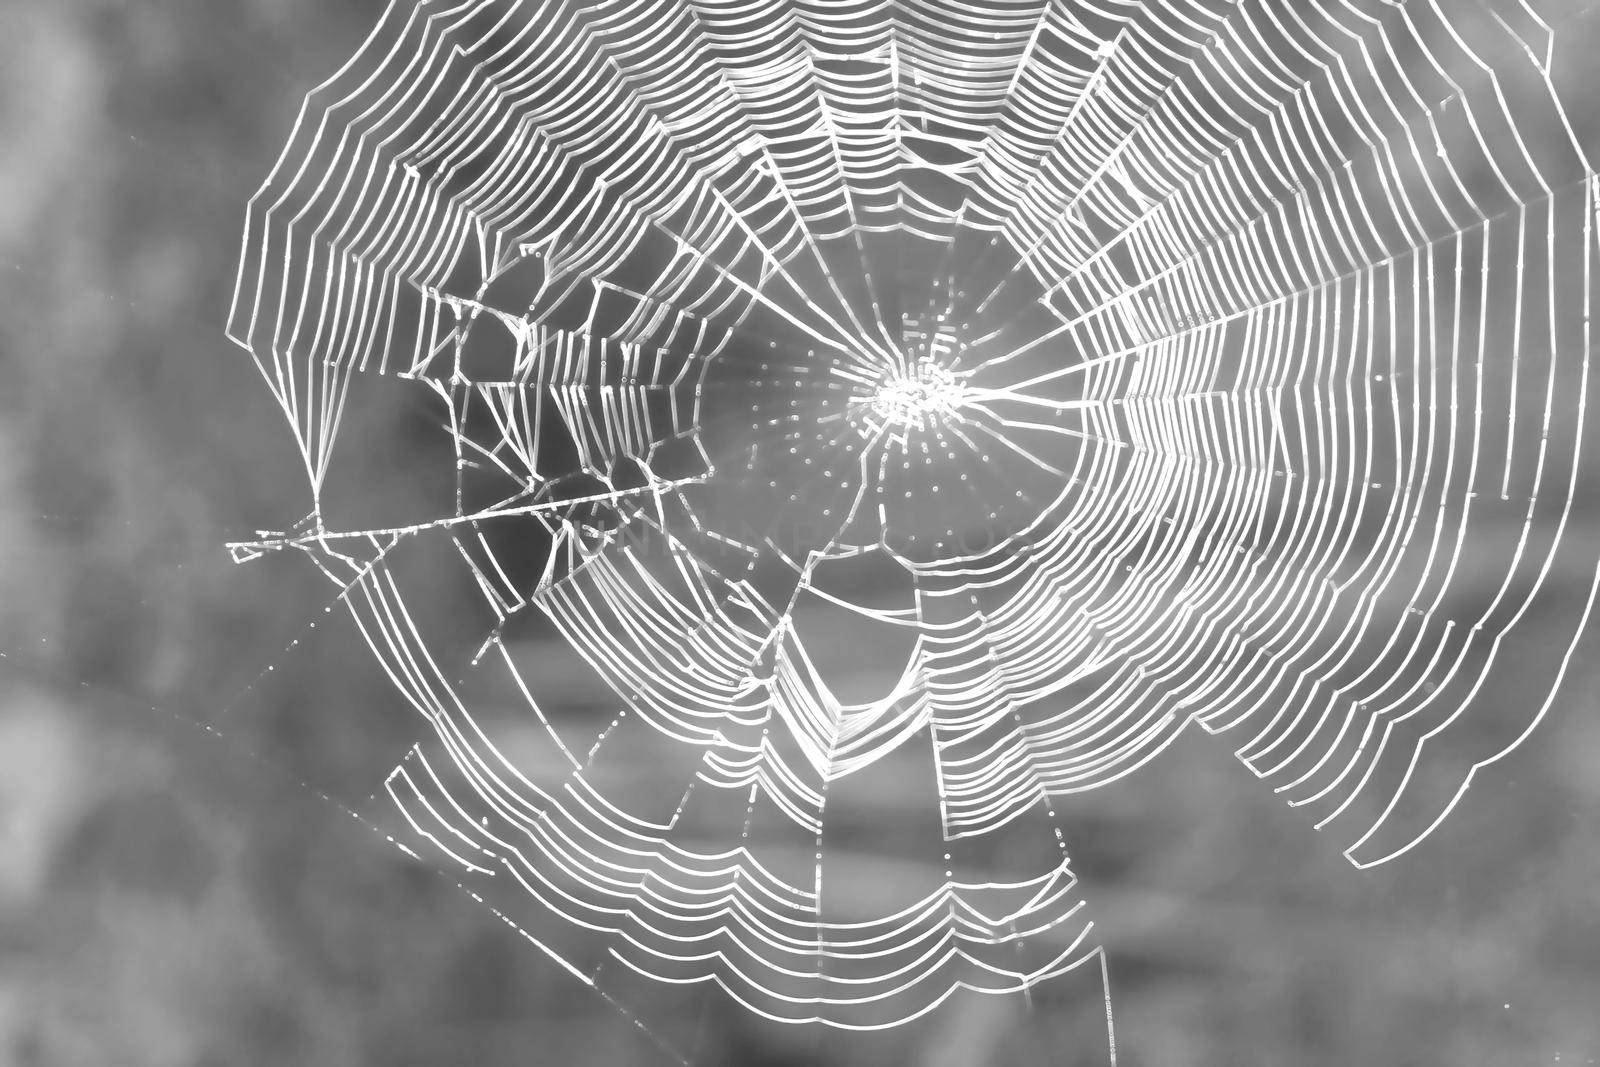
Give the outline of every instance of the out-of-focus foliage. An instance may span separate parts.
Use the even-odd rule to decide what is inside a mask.
[[[247,358],[221,338],[243,205],[273,160],[305,91],[348,55],[376,14],[375,4],[270,0],[20,0],[0,12],[0,652],[0,1064],[653,1064],[667,1061],[628,1021],[431,870],[409,861],[340,809],[378,810],[368,795],[406,747],[414,726],[347,634],[326,627],[291,649],[330,593],[294,558],[230,566],[221,543],[303,508],[293,452]],[[1077,861],[1112,955],[1122,1061],[1149,1065],[1580,1064],[1600,1059],[1599,672],[1584,659],[1539,735],[1482,778],[1449,825],[1406,860],[1360,874],[1202,737],[1188,738],[1149,771],[1085,799],[1069,815]],[[869,1041],[756,1025],[724,1004],[707,1004],[697,1063],[1078,1063],[1074,1036],[1098,1038],[1095,990],[1069,982],[1033,1006],[960,1000],[922,1025]],[[414,411],[358,430],[407,448]]]

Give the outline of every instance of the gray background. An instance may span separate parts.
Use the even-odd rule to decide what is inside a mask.
[[[221,544],[304,512],[297,458],[249,359],[222,336],[245,202],[278,153],[303,94],[357,46],[378,5],[287,0],[8,0],[0,11],[0,737],[0,1065],[668,1063],[622,1014],[555,968],[435,871],[407,861],[345,810],[377,811],[369,797],[414,731],[348,633],[306,629],[330,595],[300,559],[232,566]],[[1600,721],[1591,637],[1542,730],[1521,750],[1484,774],[1449,824],[1406,859],[1363,874],[1248,778],[1221,745],[1185,738],[1150,771],[1099,795],[1075,815],[1074,850],[1112,959],[1121,1062],[1134,1065],[1579,1064],[1600,1060],[1600,848]],[[959,1001],[927,1023],[863,1043],[755,1023],[714,1003],[706,1007],[697,1063],[900,1062],[934,1064],[1095,1062],[1097,989],[1071,983],[1028,1013],[997,1001]],[[405,428],[370,426],[404,450]]]

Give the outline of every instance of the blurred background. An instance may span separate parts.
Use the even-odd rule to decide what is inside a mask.
[[[279,152],[303,96],[357,46],[381,8],[371,0],[0,0],[0,707],[0,1065],[463,1064],[659,1064],[673,1061],[649,1036],[651,1004],[622,1001],[647,1027],[568,976],[434,869],[409,860],[348,812],[376,813],[374,793],[415,732],[353,635],[332,624],[308,630],[332,592],[298,557],[231,565],[222,544],[305,513],[298,458],[250,360],[222,337],[245,204]],[[1600,1062],[1600,643],[1588,637],[1543,728],[1514,755],[1486,771],[1448,824],[1404,860],[1360,873],[1241,770],[1224,745],[1191,735],[1144,773],[1097,794],[1070,817],[1077,865],[1109,955],[1122,1065],[1514,1065]],[[1086,976],[1021,1005],[970,997],[905,1030],[867,1040],[766,1025],[705,997],[690,1058],[697,1064],[912,1063],[1104,1063],[1099,976]],[[411,432],[399,416],[361,429],[403,456]],[[1591,518],[1572,536],[1600,538]],[[1553,576],[1582,589],[1590,574]]]

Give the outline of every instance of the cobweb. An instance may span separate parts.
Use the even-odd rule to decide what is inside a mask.
[[[874,1029],[920,1016],[959,989],[1016,994],[1103,955],[1079,889],[1062,820],[1074,796],[1131,775],[1196,726],[1365,867],[1403,854],[1440,823],[1480,768],[1512,750],[1545,711],[1571,647],[1531,691],[1482,711],[1559,554],[1589,551],[1564,537],[1578,491],[1596,278],[1594,141],[1562,108],[1562,10],[1435,0],[676,1],[394,0],[361,50],[307,101],[281,158],[250,206],[229,334],[253,354],[302,454],[312,507],[298,524],[233,547],[237,559],[297,549],[324,571],[425,735],[386,781],[414,843],[495,899],[583,983],[631,971],[668,983],[715,983],[751,1010],[778,1020]],[[370,455],[359,411],[424,403],[432,436],[405,456]],[[391,509],[345,474],[399,464],[410,505]],[[887,796],[924,829],[876,833],[871,806]]]

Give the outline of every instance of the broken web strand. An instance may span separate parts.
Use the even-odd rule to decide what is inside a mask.
[[[1367,111],[1371,87],[1391,76],[1390,63],[1419,103],[1405,67],[1390,48],[1390,36],[1423,43],[1422,56],[1432,59],[1410,13],[1397,5],[1331,5],[1333,15],[1317,12],[1343,33],[1338,17],[1349,17],[1358,43],[1359,73],[1353,76],[1348,61],[1354,56],[1325,44],[1297,10],[1285,12],[1269,5],[1197,5],[1196,3],[1141,7],[1081,5],[1086,17],[1115,23],[1118,14],[1127,16],[1124,26],[1089,49],[1099,62],[1087,81],[1099,78],[1108,85],[1123,70],[1123,91],[1149,96],[1143,112],[1120,101],[1115,107],[1085,88],[1054,141],[1048,157],[1033,170],[1020,173],[1035,176],[1052,173],[1055,180],[1036,183],[1008,206],[1002,197],[1002,218],[1024,221],[1000,224],[1008,247],[1026,249],[1027,270],[1014,267],[1001,280],[1010,287],[1035,285],[1045,290],[1034,302],[1060,318],[1059,325],[1009,345],[1007,351],[976,363],[989,373],[1016,360],[1025,363],[1047,345],[1069,342],[1084,357],[1063,369],[1086,382],[1083,396],[1065,398],[1028,392],[1063,375],[1059,369],[973,394],[970,413],[947,428],[951,437],[976,451],[988,449],[1043,469],[1068,474],[1040,458],[1038,446],[1017,439],[1031,432],[1073,438],[1090,444],[1075,456],[1066,484],[1074,489],[1101,485],[1117,470],[1130,470],[1125,500],[1091,498],[1092,504],[1069,500],[1064,494],[1052,501],[1020,488],[1013,493],[1040,515],[1011,536],[1032,538],[1037,544],[1010,543],[1028,565],[993,563],[976,558],[925,559],[913,551],[904,561],[921,586],[932,580],[934,593],[941,596],[952,574],[971,578],[974,589],[993,590],[1012,580],[1031,590],[1026,597],[999,605],[998,624],[1008,635],[1005,657],[1019,678],[1037,674],[1036,665],[1068,652],[1080,669],[1085,648],[1094,667],[1107,649],[1128,666],[1113,671],[1089,696],[1054,715],[1043,715],[1034,733],[1050,739],[1041,759],[1033,760],[1028,730],[1018,730],[1017,739],[1031,759],[1015,765],[1001,763],[973,794],[981,805],[990,789],[996,797],[1031,775],[1046,798],[1105,784],[1149,761],[1192,715],[1208,730],[1254,722],[1256,738],[1239,750],[1262,778],[1291,777],[1285,790],[1303,789],[1308,795],[1296,803],[1314,804],[1360,772],[1358,784],[1328,818],[1334,818],[1371,780],[1394,726],[1403,718],[1388,714],[1406,699],[1405,685],[1414,691],[1420,683],[1417,673],[1450,683],[1456,668],[1446,667],[1439,650],[1430,661],[1416,662],[1423,635],[1418,631],[1398,667],[1383,660],[1400,646],[1397,632],[1369,663],[1326,699],[1316,670],[1337,674],[1357,654],[1349,626],[1339,634],[1323,659],[1308,663],[1286,691],[1263,685],[1220,680],[1240,665],[1242,651],[1281,665],[1264,676],[1278,682],[1290,679],[1292,666],[1284,660],[1292,640],[1275,649],[1283,634],[1302,636],[1315,631],[1314,618],[1291,616],[1295,598],[1291,590],[1297,579],[1316,589],[1320,610],[1366,570],[1368,580],[1361,596],[1367,605],[1350,613],[1350,628],[1370,627],[1377,598],[1364,591],[1391,582],[1401,563],[1400,548],[1415,528],[1420,512],[1408,503],[1431,468],[1414,465],[1420,452],[1432,463],[1433,452],[1417,445],[1413,420],[1411,446],[1395,450],[1407,454],[1408,468],[1398,464],[1388,486],[1404,485],[1399,501],[1388,504],[1371,561],[1364,568],[1350,563],[1359,559],[1361,529],[1381,506],[1367,503],[1367,490],[1385,488],[1371,479],[1377,450],[1371,422],[1354,416],[1382,409],[1373,387],[1372,353],[1378,345],[1378,323],[1387,308],[1389,337],[1395,336],[1398,271],[1409,261],[1414,272],[1420,269],[1421,256],[1432,256],[1431,246],[1441,240],[1455,240],[1459,254],[1473,219],[1504,218],[1504,210],[1519,211],[1525,221],[1528,199],[1518,208],[1478,210],[1478,190],[1469,191],[1444,150],[1437,123],[1452,101],[1466,114],[1482,160],[1486,159],[1499,182],[1501,199],[1519,199],[1498,158],[1478,129],[1478,111],[1469,106],[1468,93],[1451,82],[1457,93],[1438,108],[1421,111],[1451,182],[1437,184],[1422,144],[1393,102],[1404,95],[1380,92],[1392,116],[1401,122],[1399,133]],[[945,59],[918,67],[908,13],[884,5],[861,5],[859,11],[818,11],[814,5],[795,5],[792,9],[807,30],[808,50],[794,69],[824,88],[821,129],[838,165],[819,185],[836,181],[845,198],[849,237],[862,266],[863,293],[879,311],[880,292],[863,235],[940,222],[947,212],[931,208],[925,191],[908,198],[905,164],[916,156],[910,129],[901,122],[902,99],[933,90]],[[763,285],[753,285],[740,278],[739,254],[691,253],[683,270],[657,274],[649,285],[667,306],[687,301],[693,308],[721,310],[743,306],[734,328],[746,323],[745,315],[762,308],[799,330],[811,342],[851,345],[847,332],[840,329],[840,318],[817,314],[816,307],[786,308],[762,291],[766,278],[781,277],[795,294],[810,291],[785,270],[769,270],[775,256],[758,254]],[[604,194],[584,200],[583,215],[567,216],[603,227],[588,236],[559,229],[534,243],[497,233],[491,242],[484,235],[496,211],[510,210],[486,182],[457,194],[456,203],[474,202],[472,223],[484,263],[499,263],[496,249],[533,245],[561,250],[560,271],[579,279],[586,271],[604,275],[626,257],[621,242],[635,239],[622,228],[602,224]],[[765,704],[768,723],[775,707],[782,706],[792,721],[783,724],[820,743],[820,789],[808,791],[790,781],[768,787],[770,795],[800,798],[795,815],[814,813],[820,843],[822,798],[837,766],[842,710],[827,711],[815,698],[822,691],[795,666],[805,661],[803,648],[780,663],[763,686],[791,685],[797,695],[781,706],[774,697]],[[720,591],[695,600],[709,626],[698,630],[745,642],[736,662],[767,656],[784,634],[781,623],[788,613],[776,610],[784,597],[764,606],[713,572],[693,564],[685,570],[691,589],[697,582]],[[1205,96],[1222,99],[1242,83],[1271,98],[1265,86],[1294,85],[1273,68],[1264,33],[1298,44],[1308,39],[1317,48],[1299,53],[1309,61],[1307,84],[1335,93],[1332,106],[1319,103],[1310,94],[1281,97],[1266,113],[1275,116],[1267,121],[1274,142],[1262,138],[1262,125],[1242,120],[1230,131],[1225,121],[1207,115],[1198,101]],[[557,589],[573,589],[587,572],[605,572],[605,584],[582,587],[591,590],[559,608],[569,619],[581,611],[583,595],[612,600],[630,588],[627,573],[608,557],[622,551],[630,533],[612,530],[595,539],[566,519],[551,523],[570,572],[547,585],[536,598],[543,611]],[[694,41],[654,33],[647,14],[619,5],[597,7],[595,24],[608,49],[626,52],[627,59],[609,58],[623,81],[641,85],[645,68],[663,56],[692,55]],[[1282,403],[1285,385],[1274,379],[1270,353],[1285,343],[1311,357],[1313,372],[1308,378],[1302,365],[1298,382],[1326,380],[1328,392],[1312,394],[1311,413],[1289,420],[1279,410],[1264,409],[1260,399],[1270,396]],[[328,463],[340,405],[353,376],[338,377],[339,360],[320,387],[320,398],[307,391],[308,407],[322,412],[301,440],[317,443],[316,456],[307,460],[315,486]],[[1198,641],[1185,639],[1175,626],[1152,639],[1163,616],[1163,589],[1187,599],[1189,616],[1210,616],[1209,632],[1228,634],[1231,661],[1208,657]],[[556,416],[571,426],[580,452],[589,446],[606,457],[620,450],[615,439],[599,444],[611,421],[594,410],[606,411],[604,392],[599,404],[570,403]],[[1076,676],[1018,682],[1027,699],[1020,703],[1001,697],[1008,682],[978,688],[1000,719],[1020,705],[1039,715],[1038,707],[1071,686]],[[1223,613],[1204,603],[1241,574],[1276,570],[1275,578],[1262,584],[1245,613],[1230,624],[1221,622]],[[418,706],[440,703],[451,714],[458,711],[429,691],[432,682],[413,676],[417,656],[387,632],[411,617],[401,608],[397,613],[386,607],[378,629],[392,654],[408,661],[403,683],[429,698]],[[1163,173],[1162,155],[1146,149],[1141,169],[1118,160],[1141,132],[1151,144],[1168,149],[1166,156],[1195,165],[1195,170],[1178,173],[1163,196],[1158,188],[1140,190],[1135,183]],[[848,354],[850,369],[842,377],[859,384],[877,381],[873,358],[885,358],[891,383],[903,382],[907,366],[885,328],[889,354],[863,342],[866,352]],[[468,80],[482,73],[491,91],[468,97],[484,109],[517,106],[510,100],[518,78],[487,75],[487,67],[505,58],[505,49],[489,54],[467,73]],[[1205,380],[1204,367],[1221,368],[1225,350],[1242,330],[1246,359],[1256,360],[1255,376],[1237,375],[1231,389],[1211,386]],[[1353,688],[1369,685],[1381,667],[1404,681],[1392,701],[1379,709],[1355,700],[1342,718],[1334,713]],[[828,63],[863,64],[866,68],[881,64],[887,87],[852,96],[839,86],[846,84]],[[1000,412],[1000,405],[1018,402],[1076,414],[1087,428],[1071,430]],[[1034,22],[1026,53],[1043,55],[1036,48],[1045,19],[1066,6],[1041,4],[1007,6],[1003,15],[1016,15],[1018,27]],[[1262,505],[1269,495],[1260,473],[1295,482],[1301,495],[1295,511],[1278,510],[1274,527],[1270,508]],[[934,4],[916,12],[954,39],[972,30],[973,15]],[[1511,398],[1519,383],[1525,262],[1518,250]],[[491,138],[467,109],[453,116],[455,132],[439,132],[441,146],[452,139]],[[704,209],[704,221],[721,210],[743,218],[735,198],[693,193],[693,212]],[[1338,150],[1339,138],[1327,129],[1332,117],[1371,147],[1370,155],[1347,156]],[[746,597],[765,633],[748,625],[717,617],[724,606]],[[1159,682],[1189,679],[1183,698],[1143,702],[1140,694]],[[667,132],[694,165],[709,157],[691,142],[692,123]],[[1343,771],[1317,785],[1317,775],[1350,748],[1355,728],[1365,732]],[[635,189],[681,182],[684,172],[665,162]],[[623,493],[612,489],[599,495],[616,503],[625,515],[616,529],[626,530],[641,521]],[[690,223],[677,229],[676,242],[686,233],[712,238],[738,229],[753,234],[752,226],[728,229]],[[1157,520],[1175,530],[1175,537],[1154,548],[1139,547]],[[1491,90],[1519,145],[1518,127],[1491,69]],[[491,523],[511,517],[506,509],[486,509],[461,515],[472,523]],[[295,391],[294,364],[277,364],[280,398]],[[898,457],[912,454],[913,430],[888,435]],[[1589,298],[1588,256],[1592,254],[1586,212],[1582,303],[1586,312]],[[969,350],[1013,330],[1014,319],[1000,319]],[[548,516],[595,501],[570,496],[539,512]],[[1197,554],[1208,569],[1182,577],[1181,554]],[[1086,210],[1115,236],[1107,242],[1088,230],[1082,218]],[[1523,145],[1522,156],[1548,198],[1553,188],[1570,188],[1549,185]],[[977,137],[946,137],[958,149],[971,148],[992,126],[976,125]],[[789,5],[769,5],[750,17],[758,23],[790,11]],[[1514,454],[1508,437],[1502,474],[1502,490],[1511,484]],[[1120,557],[1122,575],[1114,583],[1107,575],[1116,568],[1093,565],[1096,558]],[[354,256],[358,263],[395,254],[379,244]],[[319,338],[337,337],[338,304],[332,326],[320,316],[316,328]],[[761,68],[745,87],[793,74]],[[704,267],[716,280],[696,298],[696,270]],[[1545,408],[1547,430],[1557,382],[1554,369],[1549,374]],[[667,95],[648,98],[648,106],[670,111],[680,105]],[[890,474],[890,449],[882,450],[877,476],[881,486]],[[634,604],[672,604],[658,583],[652,590],[653,601],[635,598]],[[1112,531],[1094,544],[1069,542],[1086,531]],[[1000,99],[1009,100],[1020,90],[1023,63]],[[1010,817],[995,808],[978,825],[1005,824]],[[692,478],[667,487],[653,496],[691,491]],[[760,755],[781,775],[794,771],[775,755]],[[1322,469],[1293,470],[1294,450]],[[1219,413],[1193,410],[1195,401],[1224,402]],[[622,197],[625,209],[644,210],[648,197]],[[1482,413],[1474,412],[1473,462],[1476,463]],[[696,14],[710,22],[720,5],[694,5]],[[1139,116],[1121,137],[1105,137],[1129,116]],[[1077,175],[1071,169],[1073,159],[1089,161],[1097,170]],[[395,537],[412,538],[429,524],[394,529]],[[1407,174],[1398,162],[1409,153],[1422,178]],[[1205,159],[1225,159],[1215,176],[1197,165]],[[1521,546],[1509,565],[1503,594],[1522,560]],[[444,226],[421,224],[414,232],[444,237]],[[653,298],[637,287],[630,289],[640,311]],[[861,471],[870,469],[868,454],[880,445],[877,439],[862,449]],[[1483,224],[1483,262],[1490,263],[1489,223]],[[1550,335],[1556,335],[1555,286],[1551,284]],[[463,431],[456,425],[451,433],[459,459],[463,452]],[[555,134],[576,145],[581,124]],[[420,202],[413,190],[394,210],[413,209]],[[338,240],[358,244],[359,229],[344,228]],[[494,5],[459,5],[451,13],[493,10]],[[414,156],[428,164],[447,157],[443,150]],[[1458,193],[1474,210],[1464,211],[1445,202]],[[1451,20],[1435,6],[1430,17],[1449,30]],[[1298,525],[1300,532],[1287,546],[1282,543],[1285,527]],[[1557,231],[1552,207],[1545,232],[1553,245]],[[1369,743],[1380,718],[1387,718],[1381,742]],[[786,596],[790,604],[809,580],[804,575]],[[961,206],[953,213],[963,219],[971,188],[962,189]],[[1066,641],[1041,642],[1039,636],[1050,632],[1067,635]],[[1246,517],[1229,521],[1208,517],[1233,510]],[[521,591],[510,589],[511,597],[493,595],[520,604],[528,599]],[[1047,517],[1065,520],[1055,533],[1046,533]],[[290,336],[289,348],[299,336],[303,303]],[[448,255],[433,256],[435,274],[452,259]],[[1198,472],[1199,488],[1174,484]],[[1328,459],[1361,444],[1352,460]],[[1252,535],[1248,515],[1267,512]],[[285,401],[285,411],[298,424],[298,404]],[[689,522],[697,534],[710,534],[691,512]],[[1127,66],[1112,69],[1110,62],[1128,50]],[[988,633],[992,623],[977,611],[979,632]],[[1480,323],[1488,320],[1488,302],[1480,293]],[[493,585],[490,571],[476,570],[476,581]],[[463,21],[441,29],[439,40],[467,24]],[[627,343],[637,343],[649,330],[627,332]],[[1435,212],[1425,224],[1417,213],[1418,204]],[[880,129],[869,120],[883,113],[892,119]],[[1444,596],[1449,574],[1433,593],[1438,603]],[[638,328],[653,320],[641,313],[630,319]],[[1395,795],[1374,829],[1388,817],[1401,793]],[[1046,585],[1054,589],[1052,598],[1039,599],[1037,591]],[[826,942],[820,933],[813,938],[820,959]],[[601,641],[599,633],[585,632],[580,643]],[[860,120],[861,128],[847,133],[845,119]],[[1294,181],[1291,173],[1297,165],[1310,180]],[[793,484],[808,487],[813,479],[800,473]],[[825,264],[831,291],[843,292]],[[1360,390],[1355,390],[1355,374],[1364,356]],[[420,163],[407,176],[419,188]],[[465,745],[455,752],[470,762],[474,757]],[[1330,350],[1348,349],[1343,358],[1326,358]],[[1390,411],[1398,411],[1398,394],[1390,393]],[[1277,705],[1263,726],[1261,709]],[[1090,583],[1075,578],[1081,572],[1098,576]],[[1341,584],[1328,574],[1351,571]],[[739,95],[740,106],[750,110],[749,94]],[[1409,525],[1388,521],[1402,511]],[[894,207],[876,209],[892,193]],[[802,216],[800,229],[811,233],[812,224]],[[1152,71],[1168,75],[1166,90]],[[1145,704],[1142,714],[1118,712]],[[550,124],[537,133],[551,142]],[[1485,620],[1501,602],[1498,596],[1485,613]],[[1489,348],[1481,330],[1477,351]],[[592,331],[599,321],[592,314],[585,327]],[[726,691],[739,697],[744,681]],[[542,158],[559,159],[560,151],[552,149]],[[1462,520],[1456,549],[1467,534]],[[1523,10],[1537,24],[1537,14],[1524,4]],[[528,456],[520,457],[531,470],[538,465]],[[675,244],[674,256],[694,242]],[[438,291],[436,281],[424,285],[424,292]],[[1073,613],[1094,621],[1074,624]],[[737,82],[725,58],[723,72]],[[504,5],[507,19],[519,6]],[[1499,22],[1513,37],[1517,36],[1502,17]],[[366,330],[365,317],[349,313]],[[1531,603],[1532,591],[1522,601],[1522,611]],[[1299,29],[1283,29],[1285,17]],[[1466,659],[1466,649],[1458,651],[1457,664]],[[930,732],[939,712],[930,711]],[[714,107],[702,114],[723,117]],[[458,482],[456,511],[462,511]],[[1476,376],[1480,397],[1484,375]],[[796,215],[801,198],[791,198]],[[1107,459],[1107,449],[1124,455]],[[906,65],[913,68],[909,79],[903,76]],[[1547,571],[1554,551],[1543,559]],[[583,463],[599,472],[592,458]],[[1292,209],[1279,202],[1288,195]],[[382,347],[380,369],[389,347]],[[983,305],[989,311],[999,296]],[[1342,644],[1343,659],[1333,658]],[[800,179],[781,182],[786,189]],[[1241,57],[1255,66],[1247,71]],[[614,25],[604,17],[616,13]],[[1026,766],[1027,770],[1009,770],[1010,766]]]
[[[447,867],[410,847],[381,814],[352,805],[309,778],[303,778],[286,769],[283,758],[262,752],[242,731],[234,732],[222,721],[228,710],[262,691],[262,682],[276,672],[302,643],[303,634],[284,645],[284,651],[233,699],[209,715],[190,713],[169,702],[151,703],[137,693],[72,676],[55,676],[48,665],[25,653],[0,649],[0,663],[26,677],[44,677],[64,691],[77,690],[86,703],[111,705],[119,711],[147,714],[153,719],[165,722],[179,732],[204,739],[207,757],[212,759],[220,746],[229,769],[251,768],[266,775],[275,789],[305,795],[331,820],[349,819],[371,834],[376,847],[394,849],[485,911],[515,936],[529,943],[563,970],[591,988],[609,1011],[638,1031],[662,1061],[692,1067],[693,1057],[676,1047],[619,998],[586,979],[514,917],[492,903],[462,877],[478,869],[443,849],[445,855],[458,862]],[[392,775],[403,774],[417,752],[414,748],[396,768]],[[359,591],[354,583],[341,590],[335,602]],[[366,798],[369,806],[378,799],[376,789]],[[312,620],[304,630],[316,630],[318,620]]]

